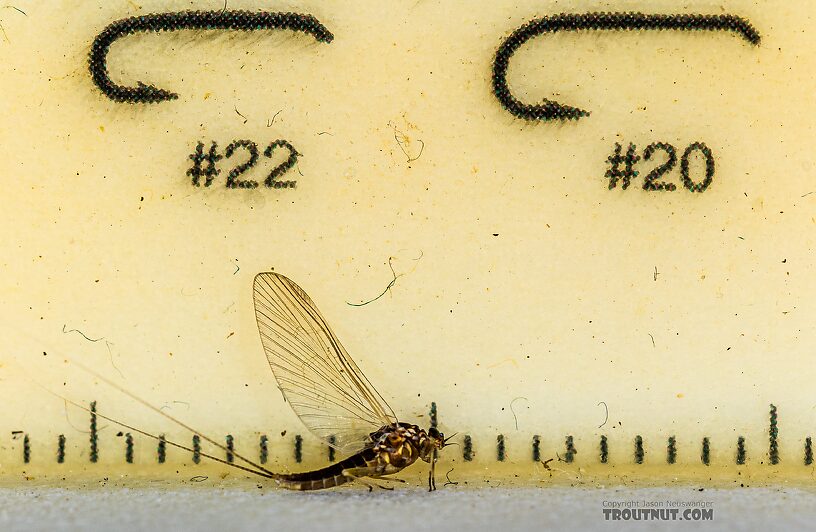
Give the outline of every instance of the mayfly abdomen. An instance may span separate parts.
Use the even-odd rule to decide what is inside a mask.
[[[354,477],[342,474],[346,470],[368,467],[371,461],[376,460],[376,454],[370,449],[366,449],[339,462],[324,468],[307,472],[290,474],[282,474],[275,479],[282,488],[303,491],[331,488],[352,481]]]

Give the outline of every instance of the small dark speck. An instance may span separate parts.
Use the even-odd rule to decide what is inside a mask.
[[[122,433],[121,431],[116,434],[117,437],[122,437],[123,435],[123,431]]]
[[[144,201],[144,197],[142,197],[144,196],[140,197],[140,201],[143,202]]]
[[[782,262],[782,263],[786,263],[787,261],[787,259],[783,259]]]
[[[281,432],[281,437],[284,437],[286,435],[287,431],[285,430]]]
[[[494,233],[493,235],[494,237],[498,237],[499,235],[498,233]]]
[[[47,356],[47,352],[44,351],[43,354],[43,356]]]

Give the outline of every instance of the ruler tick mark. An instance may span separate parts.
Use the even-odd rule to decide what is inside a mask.
[[[23,459],[25,464],[30,463],[31,454],[30,443],[30,439],[28,434],[25,434],[23,440]]]
[[[260,452],[259,459],[261,464],[266,464],[268,460],[268,437],[265,435],[261,435],[259,444],[260,448]]]
[[[667,464],[675,464],[676,462],[677,451],[676,444],[676,440],[675,436],[668,437],[667,450]]]
[[[201,438],[198,434],[194,435],[192,440],[193,444],[193,461],[195,464],[199,464],[201,460]]]
[[[96,416],[97,401],[90,402],[90,455],[89,455],[91,463],[95,463],[98,461],[99,453],[97,425],[97,414]]]
[[[643,438],[638,434],[635,438],[635,464],[643,464],[644,458]]]
[[[125,437],[126,439],[126,449],[125,456],[127,464],[132,464],[134,460],[134,441],[133,437],[131,433],[126,433]]]
[[[738,437],[737,448],[736,465],[745,465],[746,461],[745,438],[741,436]]]
[[[465,435],[463,443],[463,459],[468,462],[473,460],[473,450],[472,437],[469,435]]]
[[[769,460],[772,465],[776,465],[780,462],[778,440],[778,420],[777,407],[771,403],[770,408],[769,433]]]
[[[226,459],[228,463],[234,463],[234,439],[232,435],[226,435]]]
[[[295,435],[294,452],[294,456],[297,463],[301,463],[303,459],[302,449],[302,445],[303,439],[301,435]]]
[[[157,457],[158,463],[163,464],[166,460],[166,443],[165,434],[160,434],[157,447]]]
[[[64,463],[65,457],[65,452],[66,438],[62,433],[58,437],[57,461],[60,464]]]
[[[702,463],[707,466],[710,465],[710,441],[708,437],[704,437],[702,442],[702,446],[701,457]]]
[[[539,435],[534,435],[532,441],[532,458],[533,462],[537,463],[541,461],[540,443],[541,443]]]
[[[575,448],[574,443],[573,436],[569,435],[566,437],[565,444],[566,451],[565,454],[565,459],[564,459],[566,463],[572,463],[574,460],[574,455],[577,454],[577,450]]]
[[[335,450],[333,446],[336,444],[336,436],[333,435],[329,437],[328,455],[328,459],[330,463],[335,461]]]

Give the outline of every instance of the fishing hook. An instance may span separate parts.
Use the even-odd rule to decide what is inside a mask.
[[[94,82],[99,89],[112,100],[123,103],[154,103],[177,99],[179,94],[139,82],[137,87],[128,87],[116,84],[110,79],[107,64],[107,56],[111,46],[116,40],[138,32],[148,32],[177,31],[186,29],[251,31],[277,29],[297,31],[310,34],[319,42],[330,43],[335,36],[313,16],[293,13],[239,11],[188,11],[168,13],[157,13],[123,19],[112,23],[103,30],[94,40],[90,54],[89,69]]]
[[[493,62],[492,89],[503,108],[515,116],[529,121],[540,120],[576,120],[590,115],[589,111],[566,105],[547,99],[540,104],[525,104],[513,95],[507,83],[507,72],[510,60],[514,53],[528,41],[540,35],[565,31],[594,30],[673,30],[684,31],[701,30],[734,32],[753,45],[760,45],[761,38],[757,30],[745,19],[732,15],[713,15],[677,14],[673,15],[633,13],[602,13],[562,14],[534,19],[517,29],[500,44]]]

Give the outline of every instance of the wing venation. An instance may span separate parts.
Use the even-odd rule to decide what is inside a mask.
[[[351,449],[364,447],[370,433],[397,420],[392,410],[351,358],[309,296],[293,281],[277,273],[267,272],[256,275],[253,288],[256,317],[261,340],[266,356],[283,396],[307,428],[313,433],[338,449]]]

